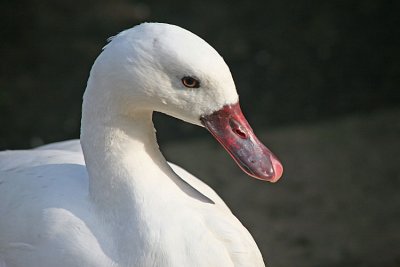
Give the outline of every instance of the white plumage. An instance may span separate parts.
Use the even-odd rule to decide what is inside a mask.
[[[0,267],[28,267],[117,266],[121,267],[176,266],[207,267],[216,266],[264,266],[262,257],[252,237],[213,190],[205,184],[178,166],[166,162],[158,148],[151,119],[153,110],[162,112],[201,126],[200,117],[238,101],[235,86],[228,68],[216,51],[200,38],[181,28],[167,24],[147,23],[125,31],[114,37],[97,59],[92,69],[84,98],[82,117],[81,139],[51,144],[33,150],[5,151],[0,153]],[[193,75],[201,81],[201,88],[188,89],[182,86],[179,79],[186,75]]]

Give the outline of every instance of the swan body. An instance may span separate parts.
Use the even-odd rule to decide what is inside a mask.
[[[97,266],[139,267],[144,266],[264,266],[263,259],[255,242],[244,226],[240,223],[221,199],[211,188],[183,169],[166,161],[158,148],[151,119],[153,111],[163,112],[191,123],[211,128],[209,123],[216,119],[210,115],[224,107],[237,103],[238,97],[229,69],[215,50],[199,37],[176,26],[156,23],[146,23],[122,32],[113,38],[96,60],[90,74],[83,101],[81,139],[52,144],[30,150],[0,152],[0,267]],[[272,155],[266,162],[249,171],[252,176],[260,178],[266,172],[275,181],[281,174],[280,165]],[[185,88],[180,79],[187,76],[200,81],[200,88]],[[237,134],[246,135],[252,144],[258,144],[252,136],[252,132],[239,123],[236,127]],[[239,162],[246,150],[230,152]],[[273,166],[261,174],[257,174],[262,165]],[[221,139],[220,132],[212,134]]]

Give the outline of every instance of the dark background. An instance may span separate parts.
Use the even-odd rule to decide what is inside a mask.
[[[231,69],[241,98],[241,103],[251,122],[261,127],[321,120],[350,113],[362,113],[400,105],[400,96],[398,87],[400,78],[399,2],[381,0],[339,1],[291,1],[287,0],[267,1],[148,1],[138,2],[125,0],[107,1],[52,1],[48,0],[12,1],[2,0],[0,8],[1,42],[0,111],[2,122],[0,133],[0,148],[23,148],[40,143],[79,137],[81,99],[91,65],[108,38],[122,30],[144,21],[166,22],[182,26],[204,38],[223,55]],[[177,132],[164,131],[160,141],[186,136],[188,130],[192,137],[195,131],[182,125],[176,125]],[[159,125],[160,130],[174,122],[169,122]]]
[[[278,0],[274,1],[138,1],[118,0],[52,1],[48,0],[2,1],[0,3],[0,149],[30,148],[41,144],[79,137],[81,100],[92,63],[109,37],[125,29],[144,21],[166,22],[179,25],[201,36],[220,52],[230,67],[240,95],[242,108],[253,126],[282,158],[286,167],[284,181],[272,187],[243,179],[262,196],[251,201],[252,191],[241,190],[247,183],[229,187],[227,181],[218,177],[230,174],[222,170],[225,165],[235,168],[229,161],[203,160],[192,156],[207,146],[201,140],[211,139],[206,132],[162,115],[155,116],[161,146],[169,157],[186,167],[192,163],[191,171],[202,177],[220,193],[254,235],[263,253],[273,266],[400,266],[400,234],[395,225],[400,225],[398,188],[400,184],[400,176],[398,168],[400,143],[400,63],[400,2],[385,0],[305,1]],[[204,157],[211,158],[222,150],[213,143],[209,148],[218,152],[209,155],[204,150]],[[327,216],[325,220],[306,223],[313,216]],[[265,220],[257,219],[265,210],[269,211]],[[367,220],[355,221],[346,219],[352,217],[362,218],[361,213]],[[266,231],[260,222],[272,225]],[[312,215],[304,209],[305,205],[313,210]],[[272,197],[283,200],[274,204]],[[192,162],[203,161],[202,167]],[[235,172],[231,176],[244,176]],[[238,199],[249,198],[248,202]]]

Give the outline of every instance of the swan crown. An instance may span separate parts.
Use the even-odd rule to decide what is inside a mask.
[[[150,109],[174,116],[191,123],[200,125],[200,117],[220,109],[225,105],[236,103],[238,98],[234,82],[227,64],[214,48],[198,36],[178,26],[161,23],[144,23],[121,32],[110,39],[93,66],[89,80],[87,92],[95,89],[107,91],[96,94],[104,97],[108,101],[102,101],[104,105],[109,106],[114,102],[118,113],[134,113],[139,109]]]

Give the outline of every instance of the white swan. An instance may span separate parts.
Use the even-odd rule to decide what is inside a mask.
[[[262,257],[252,237],[213,190],[180,167],[167,163],[157,147],[152,121],[152,111],[163,112],[194,124],[205,126],[228,151],[245,172],[259,179],[275,181],[282,175],[282,165],[257,139],[240,111],[236,89],[229,69],[217,52],[199,37],[177,26],[155,23],[145,23],[116,35],[96,60],[91,71],[84,97],[81,134],[82,153],[78,140],[48,145],[38,149],[0,152],[0,267],[7,267],[136,266],[252,266],[265,266]]]

